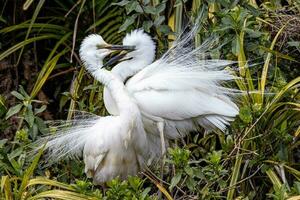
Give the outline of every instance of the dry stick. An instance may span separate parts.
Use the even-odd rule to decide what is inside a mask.
[[[64,15],[64,19],[65,18],[75,9],[77,5],[80,5],[78,4],[82,1],[80,0],[79,0],[75,3],[77,4],[74,4],[70,10]]]
[[[83,0],[81,4],[81,6],[77,15],[75,22],[73,34],[72,50],[71,51],[70,61],[72,64],[72,58],[74,54],[75,46],[77,32],[78,26],[78,22],[80,15],[82,11],[82,9],[86,1],[87,0]]]
[[[61,72],[59,72],[49,77],[47,80],[49,80],[61,75],[66,74],[70,72],[74,71],[77,69],[74,67],[71,68]]]
[[[231,188],[232,188],[238,185],[243,182],[244,182],[249,179],[250,179],[257,174],[262,167],[261,165],[254,173],[247,177],[239,181],[235,184],[226,188],[223,189],[219,192],[224,192],[230,189]]]
[[[93,12],[93,22],[95,25],[96,20],[95,6],[95,0],[92,0]],[[94,31],[95,34],[96,32],[96,26],[94,26],[93,30],[94,28],[93,32]]]
[[[150,177],[154,179],[155,179],[161,183],[163,183],[169,186],[170,186],[170,183],[167,182],[161,179],[157,176],[147,167],[145,172],[141,172],[141,174],[145,175],[147,177],[149,176]],[[186,193],[180,188],[176,185],[175,187],[185,195]]]

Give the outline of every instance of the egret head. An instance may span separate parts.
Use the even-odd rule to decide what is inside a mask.
[[[118,45],[121,46],[126,47],[127,50],[122,52],[118,55],[109,60],[105,65],[113,65],[117,62],[121,62],[112,69],[114,73],[119,75],[122,80],[124,80],[129,77],[133,75],[147,66],[153,62],[155,58],[155,50],[156,46],[150,35],[146,33],[141,29],[137,29],[127,34],[123,40],[123,45]]]
[[[90,71],[91,70],[95,70],[101,68],[103,65],[103,59],[112,52],[112,50],[105,48],[101,48],[103,47],[110,46],[103,39],[100,35],[94,34],[92,34],[88,36],[82,41],[80,48],[79,53],[81,59],[84,63],[86,68]]]
[[[127,34],[123,40],[123,45],[128,46],[133,46],[136,48],[132,51],[126,54],[126,56],[129,60],[131,58],[134,60],[143,60],[147,65],[152,63],[155,57],[155,49],[156,47],[154,42],[151,37],[151,36],[146,33],[141,29],[136,29],[138,30],[133,30],[132,32]]]

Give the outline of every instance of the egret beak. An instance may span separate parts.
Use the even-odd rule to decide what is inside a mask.
[[[115,64],[116,63],[126,60],[128,59],[123,59],[129,51],[124,50],[120,52],[120,53],[113,57],[104,64],[103,67],[107,67]]]
[[[97,45],[97,48],[100,49],[108,49],[112,51],[112,52],[119,51],[121,52],[115,56],[112,57],[109,61],[105,63],[102,67],[107,67],[112,65],[118,62],[124,61],[124,59],[123,59],[127,53],[132,51],[135,50],[135,46],[123,45],[117,45],[107,44],[103,44],[101,45]]]
[[[120,50],[120,51],[124,50],[130,52],[128,51],[132,51],[135,50],[135,46],[121,45],[103,44],[105,45],[97,45],[97,48],[100,49],[108,49],[114,51]]]

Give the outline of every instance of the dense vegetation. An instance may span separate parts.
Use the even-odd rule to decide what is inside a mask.
[[[232,1],[226,0],[124,0],[120,1],[100,0],[50,0],[1,0],[0,5],[0,152],[0,199],[39,199],[44,198],[75,199],[243,199],[300,199],[300,103],[299,87],[300,81],[300,1],[288,1],[272,0],[261,1],[249,0]],[[173,143],[169,149],[162,181],[158,166],[153,166],[146,172],[137,177],[132,177],[127,181],[113,180],[104,187],[93,186],[83,173],[83,162],[66,160],[49,166],[45,164],[42,150],[34,158],[30,154],[33,142],[44,134],[47,126],[46,121],[58,119],[71,119],[75,110],[87,111],[100,115],[106,115],[102,100],[102,87],[85,72],[78,56],[78,47],[83,38],[90,33],[100,33],[108,43],[120,44],[125,33],[133,29],[142,27],[154,37],[157,44],[157,57],[161,55],[188,21],[193,21],[200,14],[202,23],[194,45],[199,45],[204,39],[212,35],[218,38],[218,48],[211,52],[211,57],[238,61],[237,67],[228,69],[241,78],[230,85],[246,92],[236,100],[240,107],[240,114],[225,134],[220,132],[205,133],[201,131]]]

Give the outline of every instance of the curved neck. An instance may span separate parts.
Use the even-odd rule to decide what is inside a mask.
[[[119,78],[123,83],[130,77],[134,75],[140,71],[146,66],[149,64],[142,60],[131,59],[133,60],[124,61],[116,65],[111,71],[111,72]]]
[[[123,83],[123,82],[120,81],[118,77],[117,77],[109,71],[105,69],[98,69],[96,70],[91,72],[94,78],[101,82],[102,84],[110,90],[112,97],[115,101],[119,110],[120,114],[121,115],[125,113],[135,114],[132,112],[132,108],[136,108],[137,107],[132,101],[128,95],[125,91],[125,87]]]

